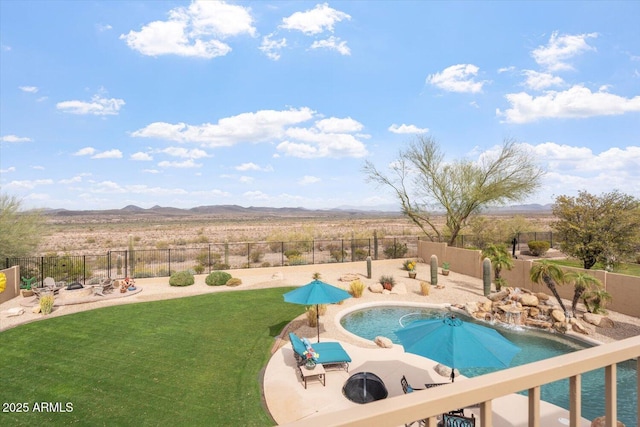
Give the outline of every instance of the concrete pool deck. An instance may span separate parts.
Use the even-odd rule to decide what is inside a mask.
[[[320,273],[323,281],[346,289],[350,283],[338,280],[348,274],[356,274],[367,286],[376,283],[381,275],[392,275],[407,289],[405,294],[375,294],[366,290],[361,298],[351,298],[340,304],[330,305],[320,322],[321,341],[340,341],[353,359],[349,371],[329,371],[326,375],[326,387],[312,378],[305,390],[294,362],[291,348],[286,339],[277,339],[274,345],[273,354],[264,371],[263,380],[264,401],[276,424],[292,422],[320,413],[342,409],[356,404],[349,401],[342,395],[341,387],[351,374],[361,371],[373,372],[382,378],[389,391],[389,399],[402,394],[400,379],[404,374],[417,388],[422,383],[447,381],[430,369],[428,359],[403,352],[402,347],[397,345],[390,349],[381,349],[373,343],[347,333],[337,324],[340,312],[365,303],[391,303],[463,304],[467,302],[484,300],[481,280],[451,272],[449,276],[439,275],[438,279],[443,288],[432,287],[428,296],[420,295],[420,280],[429,280],[429,266],[423,263],[417,264],[418,279],[410,279],[402,268],[402,259],[374,261],[371,280],[366,278],[366,262],[362,262],[230,270],[232,275],[241,279],[243,284],[237,287],[209,287],[204,282],[205,275],[196,276],[196,284],[185,288],[170,287],[167,278],[136,279],[136,285],[144,289],[140,293],[123,298],[90,301],[86,303],[57,307],[48,317],[33,313],[28,308],[21,316],[7,316],[8,309],[22,306],[25,298],[19,296],[0,305],[0,331],[25,323],[111,305],[137,303],[211,293],[288,286],[301,286],[311,281],[314,273]],[[514,395],[495,400],[493,404],[494,422],[495,427],[526,425],[527,407],[526,397]],[[640,319],[611,312],[609,316],[616,324],[614,330],[586,325],[590,333],[588,337],[601,342],[609,342],[640,334]],[[569,414],[563,409],[541,402],[542,425],[563,427]],[[305,316],[301,316],[289,324],[283,335],[290,330],[315,342],[316,328],[307,327]]]

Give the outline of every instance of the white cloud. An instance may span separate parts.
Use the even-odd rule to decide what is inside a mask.
[[[507,67],[502,67],[497,70],[497,71],[500,75],[501,73],[514,71],[517,68],[514,66],[509,66]]]
[[[11,134],[12,135],[7,135],[0,137],[0,141],[10,143],[31,142],[32,140],[31,138],[25,137],[21,137]]]
[[[409,125],[403,124],[399,126],[396,124],[392,124],[388,129],[390,132],[398,134],[415,134],[428,133],[430,129],[426,128],[420,128],[414,125]]]
[[[92,97],[91,102],[80,101],[78,100],[64,101],[56,104],[57,109],[67,113],[84,115],[88,114],[97,115],[117,115],[120,109],[125,105],[125,101],[121,99],[111,98],[112,99],[102,98],[98,95]]]
[[[18,88],[24,92],[31,93],[37,93],[39,89],[35,86],[21,86]]]
[[[331,36],[327,39],[314,41],[311,46],[311,49],[323,49],[334,50],[344,56],[349,56],[351,53],[350,49],[347,45],[347,41],[342,41],[339,37]]]
[[[330,133],[357,132],[363,129],[364,126],[359,122],[355,120],[350,117],[344,118],[340,118],[330,117],[332,118],[323,119],[315,122],[315,127],[323,132]]]
[[[426,82],[447,91],[465,93],[476,93],[481,92],[485,81],[478,82],[473,79],[478,74],[479,68],[472,64],[459,64],[448,67],[441,72],[427,76]]]
[[[298,184],[304,186],[316,183],[321,181],[321,179],[317,177],[313,176],[306,175],[298,181]]]
[[[102,32],[108,31],[112,29],[113,28],[111,25],[107,24],[96,24],[96,27],[97,31]]]
[[[78,183],[82,182],[82,175],[78,175],[68,179],[62,179],[57,182],[60,184],[71,184]]]
[[[550,91],[541,96],[535,97],[524,92],[505,95],[512,107],[503,112],[498,109],[496,115],[504,117],[506,122],[517,123],[525,123],[532,122],[545,118],[583,118],[607,115],[618,115],[630,112],[640,112],[640,95],[633,98],[626,98],[603,91],[594,93],[589,89],[579,85],[562,92]]]
[[[95,159],[115,159],[122,158],[123,156],[122,152],[120,150],[116,149],[111,149],[113,150],[110,150],[95,154],[90,158]]]
[[[587,51],[596,50],[594,47],[588,45],[587,39],[597,37],[598,33],[593,33],[573,35],[559,35],[557,31],[551,35],[547,46],[540,46],[532,51],[531,55],[538,64],[551,71],[571,70],[572,66],[566,61]]]
[[[239,178],[239,182],[246,184],[252,183],[254,180],[254,178],[249,176],[242,176]]]
[[[526,79],[524,84],[528,87],[535,90],[541,90],[546,89],[553,86],[560,86],[564,84],[564,80],[560,76],[555,76],[549,73],[539,72],[532,70],[524,70],[523,73],[525,75]]]
[[[244,193],[243,192],[243,196],[249,199],[256,200],[268,200],[269,196],[266,194],[260,191],[249,191]]]
[[[193,1],[188,8],[178,7],[168,11],[169,17],[167,21],[155,21],[144,25],[140,31],[130,31],[127,35],[123,34],[119,37],[126,42],[129,47],[145,55],[152,56],[166,55],[170,54],[191,57],[211,58],[227,55],[232,48],[221,40],[231,37],[246,34],[253,36],[257,35],[249,8],[231,4],[221,1]]]
[[[96,150],[92,147],[85,147],[81,149],[72,154],[75,156],[81,156],[92,155],[96,153]]]
[[[273,39],[276,33],[272,33],[263,37],[262,42],[259,48],[264,54],[268,57],[273,60],[279,60],[281,56],[279,52],[287,46],[287,42],[286,38],[282,38],[278,40]]]
[[[195,159],[209,157],[209,156],[204,150],[198,149],[191,149],[191,150],[180,147],[169,147],[165,149],[159,151],[172,156],[184,158]]]
[[[161,172],[155,169],[143,169],[142,172],[153,174],[157,174]]]
[[[281,138],[284,134],[285,127],[310,120],[314,113],[311,109],[304,107],[299,109],[291,109],[282,111],[268,110],[261,110],[254,113],[243,113],[238,115],[220,119],[216,124],[188,125],[184,123],[172,124],[161,122],[154,123],[132,133],[132,137],[147,137],[165,139],[180,142],[197,142],[209,147],[232,146],[241,142],[261,142]]]
[[[302,12],[296,12],[290,16],[283,18],[280,28],[300,31],[307,35],[315,35],[327,31],[333,32],[335,23],[345,20],[350,20],[351,16],[345,13],[329,7],[327,3],[319,4],[313,9]]]
[[[38,180],[20,180],[12,181],[7,184],[3,185],[3,189],[7,190],[31,190],[39,186],[47,185],[51,185],[55,182],[51,179],[40,179]]]
[[[15,172],[16,170],[17,169],[13,166],[6,169],[0,169],[0,173],[4,174],[7,173]]]
[[[154,159],[153,158],[150,154],[142,152],[137,152],[133,154],[130,157],[131,160],[140,161],[151,161]]]
[[[193,159],[187,159],[187,160],[180,162],[167,161],[163,161],[158,163],[158,166],[164,168],[199,168],[203,166],[202,164],[196,163],[195,163]]]
[[[31,169],[38,170],[45,170],[45,167],[39,165],[35,165],[31,167],[33,168]]]
[[[249,163],[244,163],[235,167],[236,170],[241,171],[250,171],[248,170],[256,171],[269,172],[273,172],[274,168],[270,165],[263,167],[262,167],[252,162],[247,162]]]

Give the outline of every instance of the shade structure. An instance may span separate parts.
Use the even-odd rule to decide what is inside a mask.
[[[316,305],[317,320],[318,342],[320,342],[319,315],[318,304],[330,304],[339,302],[351,297],[351,294],[344,290],[318,280],[313,281],[296,289],[284,294],[284,298],[285,302],[304,305]]]
[[[465,322],[454,316],[448,316],[444,318],[424,320],[414,322],[402,329],[394,332],[404,347],[405,351],[425,357],[452,368],[452,382],[454,378],[453,369],[476,367],[508,367],[512,359],[521,349],[502,336],[498,331],[469,322]]]

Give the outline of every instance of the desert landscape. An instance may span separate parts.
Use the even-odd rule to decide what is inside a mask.
[[[148,209],[129,206],[119,210],[101,211],[65,211],[61,210],[46,212],[45,217],[48,232],[42,239],[37,256],[54,253],[61,255],[101,254],[111,250],[126,250],[131,238],[137,249],[160,249],[192,247],[225,242],[261,242],[336,239],[372,239],[375,232],[379,238],[418,236],[424,237],[424,233],[406,217],[398,212],[388,212],[345,210],[311,210],[291,208],[244,208],[237,206],[215,206],[194,208],[187,210],[157,207]],[[531,211],[487,213],[491,222],[512,218],[515,214],[524,217],[531,231],[548,231],[553,217],[548,211]],[[444,216],[436,216],[435,220],[440,225],[444,223]]]

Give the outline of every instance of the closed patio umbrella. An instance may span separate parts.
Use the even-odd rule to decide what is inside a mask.
[[[319,313],[318,304],[329,304],[339,302],[351,297],[351,294],[344,290],[318,280],[314,280],[303,286],[284,294],[284,298],[285,302],[304,305],[316,305],[318,338],[318,342],[320,342]]]
[[[416,321],[406,327],[395,332],[407,352],[423,356],[450,367],[452,371],[451,377],[453,383],[454,377],[454,369],[476,367],[508,367],[513,357],[520,351],[518,347],[505,338],[496,330],[464,321],[452,315],[444,318]]]

